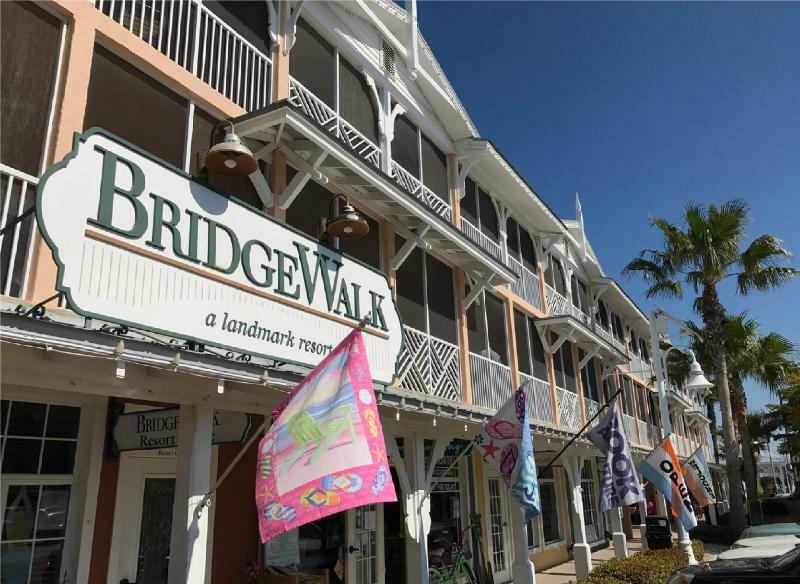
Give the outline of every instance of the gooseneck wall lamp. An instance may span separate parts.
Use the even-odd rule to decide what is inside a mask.
[[[211,172],[225,176],[240,177],[248,176],[258,169],[258,161],[253,154],[242,142],[235,132],[233,123],[228,120],[222,123],[229,124],[229,129],[221,142],[214,144],[206,154],[205,165]]]
[[[353,239],[362,237],[368,234],[370,230],[369,225],[366,220],[362,217],[350,203],[348,197],[342,194],[337,194],[329,201],[329,213],[327,218],[324,223],[324,231],[323,236],[329,238],[337,237],[338,238]],[[343,199],[344,203],[342,207],[336,215],[334,215],[334,203],[339,199]]]

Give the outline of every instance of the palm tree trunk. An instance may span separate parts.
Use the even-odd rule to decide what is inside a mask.
[[[716,413],[714,405],[716,400],[709,393],[705,399],[710,432],[715,464],[719,464],[720,455],[719,454],[717,430],[718,426],[717,424]]]
[[[742,447],[743,472],[748,494],[748,501],[754,501],[759,500],[758,485],[754,465],[754,455],[746,416],[747,406],[746,397],[741,379],[734,374],[730,384],[731,396],[731,404],[735,419],[738,428],[739,440]]]
[[[730,505],[730,526],[738,532],[747,526],[743,503],[743,494],[739,464],[739,454],[730,396],[725,348],[724,318],[725,312],[714,285],[710,284],[704,287],[702,295],[702,314],[705,327],[709,334],[711,359],[715,370],[715,378],[722,417],[722,423],[725,446],[726,469],[729,489]]]

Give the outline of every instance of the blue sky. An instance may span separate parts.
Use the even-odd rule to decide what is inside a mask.
[[[564,218],[574,218],[574,192],[580,193],[588,235],[608,275],[620,279],[623,266],[643,248],[660,246],[660,240],[648,224],[653,215],[678,222],[686,202],[720,203],[738,196],[753,206],[750,234],[775,233],[795,254],[800,254],[800,29],[800,3],[657,3],[420,2],[418,9],[421,29],[482,136],[491,138],[555,211]],[[775,292],[739,298],[731,286],[723,286],[720,294],[730,313],[746,310],[763,324],[763,332],[777,330],[800,345],[800,280]],[[643,310],[651,308],[639,279],[621,282]],[[658,301],[679,318],[692,318],[691,295],[685,302]],[[765,390],[750,384],[747,394],[751,409],[771,401]]]

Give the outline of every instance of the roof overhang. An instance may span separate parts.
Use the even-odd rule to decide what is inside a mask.
[[[422,239],[440,255],[461,267],[470,275],[489,286],[508,284],[516,280],[517,275],[507,266],[491,256],[463,234],[449,221],[424,202],[408,192],[383,171],[361,158],[358,153],[338,140],[336,136],[287,101],[282,101],[234,119],[237,134],[249,143],[254,152],[279,149],[287,154],[291,162],[307,170],[311,169],[338,192],[347,193],[392,222],[397,232],[407,239]]]
[[[577,344],[586,354],[584,361],[580,363],[580,370],[593,355],[612,364],[620,364],[629,362],[629,358],[575,317],[564,315],[535,319],[534,323],[541,338],[543,345],[547,351],[551,353],[556,351],[564,341],[568,340]],[[553,345],[549,344],[544,333],[547,329],[556,333],[559,338]]]
[[[686,420],[689,424],[695,424],[701,427],[707,424],[710,424],[710,419],[700,410],[695,407],[684,412],[684,416]]]

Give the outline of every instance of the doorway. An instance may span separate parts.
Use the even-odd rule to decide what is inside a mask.
[[[175,493],[176,458],[168,450],[166,456],[144,452],[125,453],[121,454],[108,575],[108,584],[116,584],[125,580],[139,584],[167,584],[174,497]]]
[[[488,540],[489,554],[495,584],[507,582],[511,579],[511,560],[509,556],[509,536],[507,488],[500,477],[489,475],[487,479],[487,512],[489,536]]]

